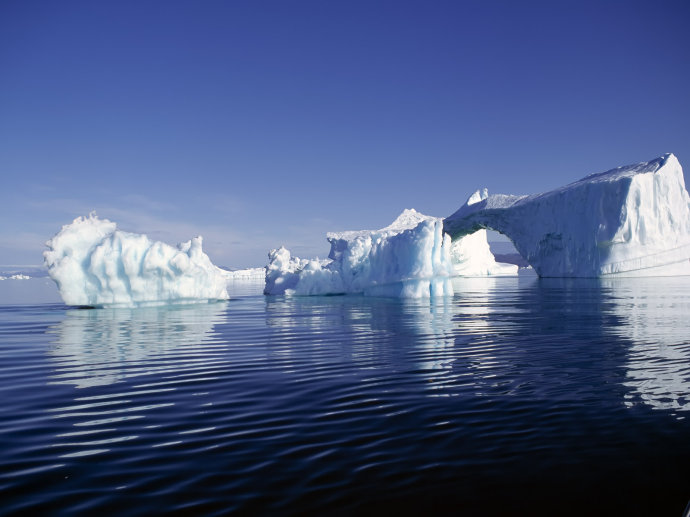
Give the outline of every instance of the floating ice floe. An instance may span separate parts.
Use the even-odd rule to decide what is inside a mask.
[[[444,229],[454,239],[481,229],[493,229],[508,236],[522,256],[529,262],[540,276],[563,277],[636,276],[690,275],[690,198],[686,190],[681,166],[674,155],[668,154],[657,159],[588,176],[579,181],[546,193],[526,196],[488,195],[485,190],[444,221]]]
[[[221,269],[223,276],[229,281],[264,281],[266,272],[266,267],[260,267],[258,268],[253,268],[234,270],[229,270]]]
[[[443,219],[422,214],[412,209],[404,211],[392,224],[380,230],[333,233],[326,234],[331,246],[328,261],[294,258],[286,248],[272,250],[269,254],[269,264],[267,268],[265,293],[308,295],[358,293],[378,296],[429,297],[453,294],[450,277],[460,274],[468,276],[495,274],[517,274],[517,266],[497,264],[489,249],[485,231],[453,242],[443,232]]]
[[[176,248],[161,242],[151,241],[146,235],[124,232],[116,229],[116,224],[92,214],[88,217],[78,217],[47,242],[48,250],[44,252],[44,260],[50,276],[56,283],[64,302],[69,305],[82,306],[132,306],[152,304],[202,302],[228,298],[225,278],[221,270],[211,263],[209,258],[202,250],[202,237],[197,237],[181,244]]]
[[[1,276],[0,274],[0,281],[5,280],[24,280],[31,279],[32,277],[28,275],[22,274],[11,274],[13,275],[5,276]]]

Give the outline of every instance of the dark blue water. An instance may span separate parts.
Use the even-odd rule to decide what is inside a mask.
[[[681,515],[690,495],[690,278],[571,281],[522,279],[457,280],[455,298],[409,302],[349,296],[302,298],[263,297],[258,286],[236,287],[233,301],[209,305],[128,310],[75,310],[58,303],[0,305],[0,513],[230,513],[437,513],[471,515]]]

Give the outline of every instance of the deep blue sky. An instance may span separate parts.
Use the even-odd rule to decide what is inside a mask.
[[[60,226],[93,209],[128,229],[173,243],[204,234],[205,248],[216,264],[235,266],[264,265],[267,250],[283,244],[304,256],[326,253],[325,231],[383,227],[408,206],[439,217],[451,214],[477,188],[519,194],[549,190],[591,173],[673,152],[690,169],[690,2],[609,2],[391,2],[136,1],[91,2],[10,0],[0,3],[0,264],[38,264],[44,243]]]

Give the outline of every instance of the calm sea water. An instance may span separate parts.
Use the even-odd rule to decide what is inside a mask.
[[[690,278],[567,281],[524,278],[456,280],[453,299],[406,301],[348,296],[303,298],[263,297],[260,284],[236,285],[230,302],[185,307],[77,310],[62,305],[45,279],[3,284],[0,301],[0,513],[230,513],[440,513],[464,515],[682,515],[690,494]],[[41,282],[42,299],[31,301],[30,282]]]

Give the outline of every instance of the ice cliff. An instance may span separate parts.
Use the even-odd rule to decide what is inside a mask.
[[[686,190],[681,166],[674,155],[668,154],[654,160],[590,175],[576,182],[546,193],[526,196],[488,195],[486,190],[477,193],[456,212],[444,220],[444,230],[455,239],[482,229],[492,229],[507,235],[521,254],[534,268],[540,276],[571,277],[594,277],[613,274],[627,276],[690,275],[690,199]]]
[[[152,241],[146,236],[117,230],[116,224],[92,214],[88,217],[80,217],[67,225],[46,244],[49,249],[44,252],[44,261],[50,276],[56,283],[64,302],[69,305],[82,306],[131,306],[167,303],[190,303],[228,298],[225,279],[221,270],[212,264],[209,258],[202,250],[202,238],[197,236],[176,248],[164,243]]]

